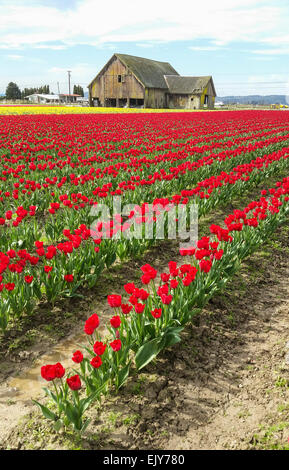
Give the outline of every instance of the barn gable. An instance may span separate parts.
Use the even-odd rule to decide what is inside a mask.
[[[124,54],[115,53],[107,63],[96,76],[88,86],[89,88],[94,81],[98,79],[107,69],[116,58],[120,60],[129,70],[141,83],[145,88],[152,88],[167,89],[167,84],[164,75],[178,75],[178,73],[170,64],[166,62],[162,62],[130,55]]]
[[[150,88],[167,89],[167,84],[164,76],[173,74],[174,75],[178,75],[177,71],[167,62],[162,62],[124,54],[115,54],[141,82],[145,88]]]

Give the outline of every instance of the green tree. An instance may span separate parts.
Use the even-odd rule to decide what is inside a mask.
[[[44,94],[50,94],[50,89],[49,85],[45,85],[40,87],[24,88],[25,89],[21,91],[21,97],[24,98],[35,93]]]
[[[11,100],[21,99],[21,92],[17,84],[13,82],[10,82],[7,87],[6,90],[6,99]]]
[[[77,94],[83,97],[84,96],[84,92],[83,88],[79,85],[74,85],[73,90],[73,94]]]

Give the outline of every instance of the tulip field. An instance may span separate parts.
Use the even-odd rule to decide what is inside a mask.
[[[45,302],[51,307],[67,298],[79,299],[79,293],[96,286],[105,272],[118,263],[123,265],[138,256],[143,260],[138,283],[128,280],[120,289],[122,294],[112,292],[106,299],[112,315],[105,321],[99,313],[93,310],[80,330],[86,335],[87,343],[81,347],[76,344],[69,371],[60,363],[43,365],[39,371],[44,384],[48,382],[45,392],[50,402],[33,401],[57,430],[70,428],[79,433],[84,433],[90,422],[86,415],[89,407],[125,386],[132,372],[142,371],[164,351],[182,342],[182,333],[215,295],[224,290],[246,258],[256,252],[281,225],[288,224],[289,206],[289,112],[258,110],[204,112],[78,113],[33,113],[9,110],[2,113],[0,108],[0,335],[5,336],[19,323],[36,311],[40,302]],[[213,223],[194,245],[181,248],[167,259],[167,269],[162,272],[146,261],[146,253],[155,246],[161,246],[168,237],[169,223],[164,224],[163,240],[156,236],[152,227],[152,237],[147,237],[143,227],[152,226],[173,207],[178,215],[181,205],[189,212],[191,205],[197,204],[200,222],[220,208],[253,193],[258,194],[242,207],[228,209],[222,223]],[[112,214],[115,197],[132,206],[127,214],[115,213],[104,222],[96,221],[92,210],[105,205]],[[137,226],[142,236],[129,236]],[[105,322],[106,332],[101,335],[98,328]],[[148,204],[154,208],[153,217],[148,210]]]

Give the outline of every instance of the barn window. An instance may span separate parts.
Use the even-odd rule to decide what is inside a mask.
[[[118,83],[121,83],[122,81],[122,75],[118,75]]]
[[[204,104],[207,105],[208,103],[208,95],[205,95]]]

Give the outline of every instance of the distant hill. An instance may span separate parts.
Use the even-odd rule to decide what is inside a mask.
[[[287,97],[288,101],[287,103],[286,99],[286,95],[249,95],[245,96],[223,96],[225,97],[217,96],[216,101],[220,101],[226,104],[237,104],[235,103],[244,104],[248,104],[252,105],[259,104],[259,105],[282,104],[284,105],[289,104],[289,96]],[[88,92],[84,92],[84,97],[88,98],[89,94]]]
[[[226,96],[222,97],[220,96],[216,97],[216,101],[221,101],[225,104],[234,104],[238,103],[241,104],[245,104],[256,105],[254,104],[263,105],[278,104],[289,105],[289,95],[287,98],[288,101],[286,101],[286,95],[248,95],[246,96]]]

